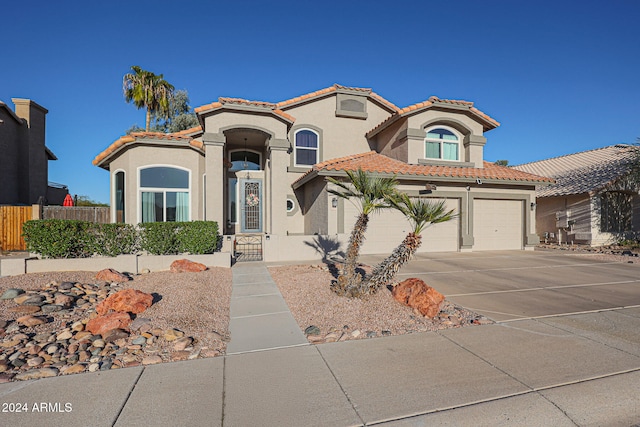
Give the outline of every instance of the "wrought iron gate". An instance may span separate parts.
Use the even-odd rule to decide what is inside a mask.
[[[236,262],[251,261],[260,261],[263,259],[262,250],[262,234],[253,234],[245,235],[239,234],[235,236],[234,251],[234,255]]]

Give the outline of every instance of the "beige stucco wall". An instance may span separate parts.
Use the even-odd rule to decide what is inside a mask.
[[[220,133],[225,130],[233,128],[242,128],[246,127],[266,130],[274,138],[283,139],[287,139],[287,124],[283,121],[274,117],[272,114],[265,114],[258,111],[237,112],[235,111],[222,111],[215,114],[210,115],[205,118],[205,133]]]
[[[460,161],[472,163],[474,167],[483,168],[483,149],[484,143],[483,126],[471,118],[462,111],[458,112],[442,111],[433,109],[429,109],[406,117],[395,122],[374,137],[379,152],[392,158],[414,164],[425,158],[425,148],[426,128],[437,125],[442,125],[453,129],[460,135]]]
[[[388,117],[390,113],[367,98],[367,119],[362,119],[336,116],[336,93],[331,96],[312,102],[295,106],[284,110],[289,114],[296,118],[295,127],[311,125],[322,129],[322,149],[323,153],[321,161],[353,154],[368,152],[372,149],[369,145],[365,134]],[[293,144],[293,135],[289,133],[289,139]]]
[[[202,220],[203,204],[202,189],[204,169],[204,158],[202,154],[193,149],[186,146],[165,146],[161,147],[144,145],[134,145],[124,151],[110,163],[112,220],[115,221],[115,174],[121,170],[125,172],[125,222],[135,224],[141,221],[139,186],[139,168],[153,166],[173,166],[190,170],[190,212],[191,220]]]

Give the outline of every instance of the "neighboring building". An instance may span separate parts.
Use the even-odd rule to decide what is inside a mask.
[[[369,89],[334,86],[277,103],[225,98],[195,109],[202,126],[174,134],[136,133],[121,137],[94,159],[94,164],[110,171],[113,220],[135,223],[150,221],[215,220],[220,224],[228,246],[237,234],[249,234],[259,237],[266,260],[303,259],[317,257],[313,247],[335,247],[334,242],[345,244],[355,220],[356,210],[352,204],[328,194],[326,176],[345,177],[345,170],[363,169],[378,175],[397,176],[401,189],[411,195],[447,200],[447,206],[461,213],[457,219],[428,228],[420,251],[452,251],[531,248],[539,242],[535,232],[535,215],[531,207],[535,199],[535,185],[550,184],[553,180],[484,162],[485,133],[499,126],[498,122],[475,108],[471,102],[435,98],[401,109]],[[386,211],[372,216],[362,253],[387,252],[401,242],[408,230],[408,222],[397,212]]]
[[[628,145],[615,145],[516,166],[514,169],[556,179],[556,184],[537,189],[536,233],[543,239],[554,242],[600,245],[627,238],[637,238],[640,231],[640,211],[639,180],[631,173],[633,165],[639,161],[637,147]]]
[[[49,188],[48,181],[48,160],[57,160],[55,155],[45,146],[45,126],[47,110],[31,100],[14,98],[15,112],[10,109],[6,104],[0,101],[0,204],[11,205],[29,205],[42,201],[52,204],[61,204],[67,192],[65,186],[63,191],[56,185]]]

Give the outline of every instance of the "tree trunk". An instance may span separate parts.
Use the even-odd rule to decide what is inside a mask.
[[[368,215],[361,213],[358,218],[351,233],[345,257],[345,260],[341,274],[338,278],[337,283],[332,288],[338,295],[354,297],[359,295],[353,295],[353,290],[358,288],[362,280],[362,276],[356,272],[356,266],[361,247],[364,240],[364,236],[368,223],[369,219]]]
[[[150,128],[151,117],[151,113],[149,109],[147,107],[146,116],[146,120],[145,131],[148,132],[149,132]]]
[[[408,262],[413,256],[421,245],[421,236],[414,233],[409,233],[398,247],[396,247],[389,257],[388,257],[375,267],[370,278],[367,282],[367,287],[365,293],[372,294],[382,287],[390,283],[402,266]]]

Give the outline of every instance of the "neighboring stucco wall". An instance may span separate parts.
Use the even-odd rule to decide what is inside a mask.
[[[167,146],[163,147],[153,146],[134,145],[121,153],[110,165],[111,184],[112,188],[111,192],[112,220],[115,220],[115,199],[115,173],[121,170],[125,172],[125,222],[135,224],[141,222],[140,213],[139,178],[138,171],[140,167],[155,166],[176,166],[190,171],[190,210],[191,220],[202,220],[202,187],[204,170],[203,163],[203,155],[191,148],[187,147]],[[215,191],[208,189],[209,197],[218,198],[222,203],[222,196],[217,196]]]
[[[24,143],[26,126],[16,121],[14,117],[3,108],[0,108],[0,120],[4,121],[0,125],[0,183],[0,204],[15,204],[20,202],[19,183],[19,172],[20,144]]]
[[[37,203],[40,197],[46,198],[48,183],[48,159],[45,144],[45,125],[47,110],[31,100],[14,98],[15,110],[15,116],[6,110],[10,107],[0,107],[0,120],[4,120],[0,127],[0,180],[2,184],[0,191],[0,203],[11,204],[30,204]]]
[[[557,242],[566,243],[571,240],[577,243],[589,243],[593,237],[592,222],[592,208],[590,199],[588,194],[539,198],[536,201],[536,232],[543,242],[545,238],[545,233],[549,234],[548,240],[552,242]],[[561,226],[565,221],[574,221],[570,231],[568,227],[562,228],[557,227],[559,217]],[[551,238],[551,232],[555,236]],[[568,232],[571,231],[572,237]]]

